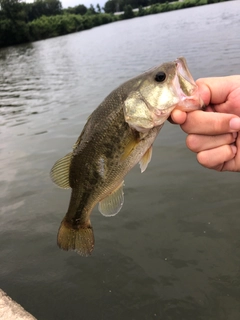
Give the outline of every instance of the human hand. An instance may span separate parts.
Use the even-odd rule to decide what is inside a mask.
[[[206,167],[220,171],[240,171],[240,134],[238,135],[240,128],[240,76],[230,76],[228,77],[210,78],[200,79],[196,81],[199,88],[200,94],[206,106],[206,111],[194,111],[187,114],[179,110],[173,110],[171,117],[173,122],[180,124],[182,128],[188,135],[186,141],[188,148],[194,152],[196,152],[199,163]]]

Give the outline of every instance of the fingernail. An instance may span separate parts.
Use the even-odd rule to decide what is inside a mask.
[[[237,152],[237,147],[235,145],[231,145],[231,147],[233,154],[236,154]]]
[[[229,123],[229,125],[230,129],[235,130],[240,130],[240,118],[232,118]]]

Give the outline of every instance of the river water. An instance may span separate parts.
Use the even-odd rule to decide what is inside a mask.
[[[240,320],[240,179],[237,173],[219,173],[205,169],[198,164],[194,155],[185,146],[185,135],[179,127],[166,123],[154,145],[153,158],[146,172],[141,175],[138,166],[131,171],[125,181],[125,203],[121,212],[114,218],[104,218],[95,208],[91,218],[95,233],[95,248],[91,257],[83,258],[72,252],[61,251],[56,244],[56,237],[59,225],[68,207],[70,191],[58,189],[49,179],[49,172],[54,162],[70,151],[89,115],[111,90],[130,78],[157,64],[184,56],[195,79],[199,77],[240,74],[240,28],[240,1],[227,2],[138,18],[114,23],[71,35],[0,50],[0,199],[1,203],[0,234],[0,287],[21,304],[38,319],[48,320],[57,319],[119,320],[150,319],[177,320]]]

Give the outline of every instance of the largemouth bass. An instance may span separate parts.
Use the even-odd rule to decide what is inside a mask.
[[[95,205],[99,202],[99,211],[105,216],[115,216],[122,207],[124,200],[123,188],[124,184],[123,180],[126,175],[139,161],[141,172],[145,172],[152,155],[152,145],[164,123],[174,108],[178,108],[189,111],[201,108],[203,103],[199,95],[197,87],[189,71],[184,58],[179,58],[172,62],[164,63],[126,82],[110,93],[106,98],[89,117],[79,138],[73,147],[73,151],[56,162],[51,171],[51,177],[54,183],[63,188],[72,188],[71,198],[67,212],[59,228],[57,240],[58,246],[65,250],[74,250],[81,255],[86,256],[90,255],[94,247],[94,235],[90,220],[90,215]]]

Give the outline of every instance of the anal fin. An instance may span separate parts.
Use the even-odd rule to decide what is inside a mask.
[[[123,205],[124,201],[124,194],[123,190],[124,182],[123,180],[122,182],[117,189],[116,189],[109,195],[101,201],[100,200],[98,208],[102,215],[108,217],[116,215],[121,209]]]

